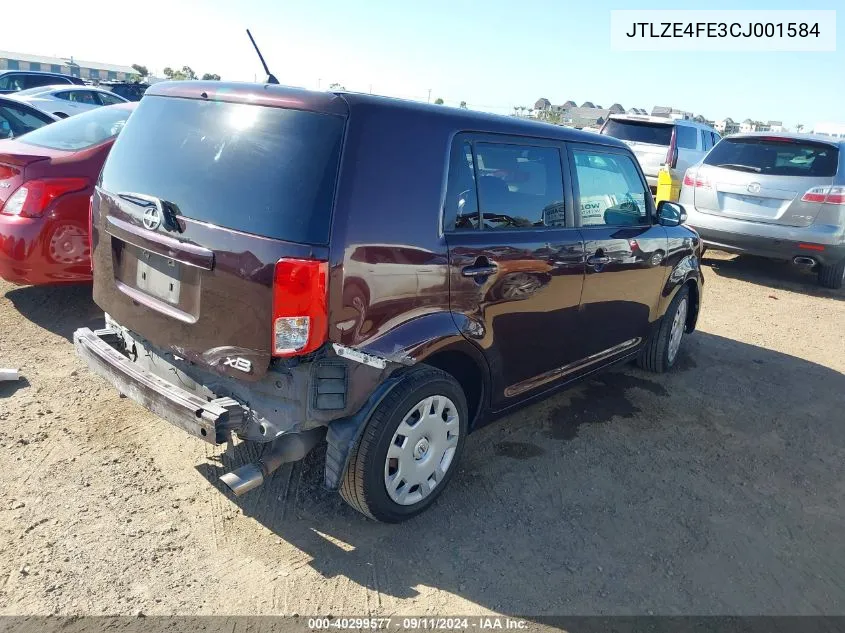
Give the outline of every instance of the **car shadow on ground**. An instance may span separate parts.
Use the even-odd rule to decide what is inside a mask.
[[[709,249],[702,259],[702,263],[719,276],[745,281],[774,289],[792,291],[810,295],[838,300],[845,300],[845,291],[823,288],[818,283],[818,277],[816,272],[796,266],[790,262],[763,258],[750,255],[735,255]]]
[[[12,396],[19,390],[29,387],[30,385],[29,381],[24,377],[20,377],[18,380],[0,381],[0,399]]]
[[[23,316],[35,324],[72,342],[74,330],[81,327],[102,328],[104,321],[103,311],[93,301],[91,283],[49,286],[30,286],[15,288],[6,292],[6,296]]]
[[[276,536],[259,530],[243,547],[246,555],[262,558],[268,566],[278,559],[277,536],[300,550],[304,561],[326,578],[344,577],[369,597],[368,608],[378,614],[384,596],[411,598],[431,587],[455,594],[484,608],[511,614],[714,614],[831,613],[845,603],[845,552],[840,539],[845,530],[844,459],[845,374],[805,360],[710,334],[697,333],[686,339],[682,358],[672,373],[656,376],[629,366],[619,367],[484,428],[469,437],[459,470],[440,500],[419,517],[400,525],[382,525],[360,516],[322,486],[324,448],[315,449],[302,463],[284,466],[262,487],[237,499],[219,481],[220,474],[256,458],[255,449],[241,445],[231,460],[227,455],[197,468],[215,487]]]

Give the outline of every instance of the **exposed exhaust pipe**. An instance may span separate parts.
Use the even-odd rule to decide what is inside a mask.
[[[224,474],[220,479],[227,485],[236,496],[240,496],[262,485],[267,478],[283,464],[301,460],[325,437],[326,427],[317,428],[302,432],[285,434],[279,437],[267,446],[257,462],[245,465],[229,473]]]
[[[800,256],[796,256],[793,260],[793,264],[801,266],[809,266],[811,267],[816,265],[816,261],[810,257]]]

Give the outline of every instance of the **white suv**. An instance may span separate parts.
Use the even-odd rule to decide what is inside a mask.
[[[648,183],[654,193],[656,189],[658,170],[665,164],[669,166],[673,180],[680,180],[688,168],[700,161],[722,137],[710,126],[685,119],[674,119],[662,117],[618,114],[610,116],[599,133],[617,138],[629,145],[639,161]]]

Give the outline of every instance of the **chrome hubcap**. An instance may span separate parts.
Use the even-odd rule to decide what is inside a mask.
[[[388,449],[384,471],[384,481],[389,498],[401,505],[412,505],[424,499],[442,482],[452,463],[457,447],[460,427],[457,407],[448,397],[436,395],[421,400],[405,415],[395,432]]]
[[[685,297],[679,304],[674,316],[669,338],[668,359],[671,364],[673,362],[679,349],[684,332],[686,322],[688,301]]]

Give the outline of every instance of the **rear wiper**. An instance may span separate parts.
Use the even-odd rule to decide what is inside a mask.
[[[716,167],[721,167],[739,170],[748,171],[756,173],[761,173],[762,169],[758,167],[748,165],[732,163],[723,163],[714,165]]]

